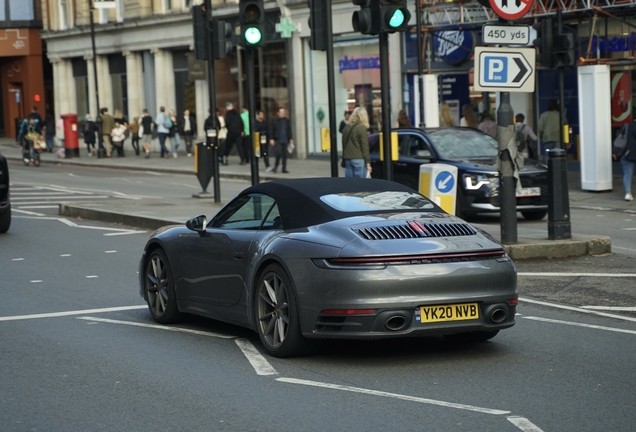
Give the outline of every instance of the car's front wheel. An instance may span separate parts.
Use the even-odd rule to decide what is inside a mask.
[[[444,335],[444,338],[452,342],[461,343],[469,343],[482,342],[487,341],[495,337],[499,333],[499,329],[494,331],[480,331],[459,333]]]
[[[154,320],[160,323],[166,324],[178,322],[183,319],[183,314],[178,309],[173,276],[168,259],[164,251],[160,249],[156,249],[151,254],[146,262],[145,271],[145,287],[147,303],[151,314]]]
[[[11,222],[11,209],[10,205],[9,205],[4,213],[0,214],[0,233],[6,233],[9,229]]]
[[[258,282],[255,301],[255,314],[257,330],[262,343],[268,354],[277,357],[289,357],[303,354],[308,346],[308,341],[302,336],[292,283],[283,268],[278,264],[269,264],[264,270]]]
[[[534,221],[541,220],[547,215],[547,210],[542,210],[544,211],[523,211],[521,212],[525,219]]]

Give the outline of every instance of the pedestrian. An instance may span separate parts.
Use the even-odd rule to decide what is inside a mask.
[[[112,152],[112,148],[111,133],[115,126],[115,122],[113,117],[108,113],[108,108],[101,108],[102,128],[102,138],[106,148],[106,157],[111,157]]]
[[[286,116],[286,108],[280,107],[277,113],[277,118],[271,122],[268,136],[270,145],[270,150],[273,146],[275,148],[276,158],[272,172],[276,173],[282,157],[282,173],[290,173],[287,169],[287,161],[288,147],[289,145],[293,146],[293,141],[292,137],[291,124],[289,120]]]
[[[91,114],[86,114],[83,135],[84,142],[87,147],[88,156],[93,156],[95,153],[97,126],[90,115]]]
[[[60,115],[60,117],[56,123],[56,128],[57,134],[56,134],[60,147],[65,147],[64,144],[65,139],[64,132],[64,121]]]
[[[223,161],[223,157],[226,145],[226,140],[228,131],[225,123],[225,119],[223,115],[221,115],[221,111],[217,107],[216,111],[216,115],[218,128],[218,136],[217,134],[219,149],[221,150],[220,155],[221,161]],[[211,115],[210,118],[211,120]]]
[[[170,139],[173,158],[177,158],[177,151],[180,144],[180,135],[178,125],[178,121],[175,110],[171,109],[169,112],[169,117],[171,125],[170,126],[168,135]]]
[[[544,149],[543,154],[545,154],[545,161],[547,164],[548,157],[547,152],[560,147],[560,128],[561,130],[559,102],[553,98],[548,101],[548,106],[546,111],[542,113],[539,119],[538,130],[538,135]]]
[[[532,130],[530,126],[524,123],[525,117],[521,112],[515,116],[515,124],[514,129],[517,134],[519,142],[519,147],[523,155],[532,159],[537,159],[537,147],[536,147],[538,139],[536,135]]]
[[[126,125],[122,119],[115,120],[115,125],[111,131],[111,137],[112,149],[116,150],[117,156],[120,157],[125,157],[124,148],[124,140],[125,142],[127,128]]]
[[[265,143],[265,145],[260,146],[260,158],[264,161],[265,167],[267,172],[271,171],[269,161],[269,154],[267,142],[267,137],[269,126],[265,118],[265,114],[262,110],[258,110],[255,125],[256,130],[259,134],[259,143]]]
[[[339,126],[339,132],[342,134],[350,118],[351,114],[348,110],[344,112],[344,118],[341,122]]]
[[[444,102],[440,104],[439,114],[440,122],[440,127],[452,127],[456,126],[455,119],[450,109],[450,107],[447,103]]]
[[[56,129],[55,118],[52,112],[48,111],[46,115],[44,122],[44,129],[43,131],[47,148],[49,153],[52,153],[54,146],[54,138],[56,133]]]
[[[478,127],[478,129],[494,138],[495,140],[497,139],[498,131],[497,125],[494,119],[491,114],[487,111],[483,111],[480,115],[480,121]]]
[[[38,112],[38,108],[37,106],[33,106],[31,112],[28,116],[29,117],[26,118],[31,119],[31,118],[35,120],[35,126],[39,134],[42,130],[44,126],[43,120]]]
[[[243,148],[243,160],[241,161],[241,165],[250,163],[250,159],[251,151],[250,146],[250,115],[248,110],[244,105],[242,108],[241,117],[243,124],[244,129],[242,142]]]
[[[183,113],[183,116],[179,119],[178,123],[179,127],[179,131],[184,139],[185,143],[187,156],[190,157],[192,156],[193,141],[196,136],[196,117],[186,108]]]
[[[478,127],[478,123],[476,118],[475,113],[471,105],[465,104],[462,109],[463,116],[460,120],[460,127],[469,127],[477,129]]]
[[[350,177],[365,178],[369,176],[372,170],[369,152],[368,135],[369,124],[367,111],[361,107],[355,109],[343,133],[343,158],[345,166],[345,177]]]
[[[142,113],[141,119],[142,139],[143,148],[145,152],[145,158],[150,158],[150,153],[152,140],[152,136],[154,125],[152,117],[149,114],[147,109],[144,109]]]
[[[402,109],[398,114],[398,128],[408,128],[412,127],[410,119],[405,109]]]
[[[239,113],[235,110],[232,102],[227,102],[226,105],[225,124],[227,129],[227,134],[225,147],[223,150],[223,164],[228,166],[229,162],[228,157],[234,144],[236,145],[240,160],[243,162],[246,158],[243,153],[243,147],[241,144],[242,140],[241,139],[244,133],[244,127],[242,119]]]
[[[140,147],[139,145],[140,137],[139,133],[140,129],[139,117],[135,116],[133,120],[129,125],[128,128],[130,132],[131,138],[131,143],[137,157],[140,155]]]
[[[613,153],[613,159],[620,161],[623,172],[623,183],[625,191],[625,201],[633,201],[633,197],[631,189],[631,185],[635,166],[636,166],[636,118],[627,127],[627,139],[625,148],[619,153]]]
[[[166,138],[168,137],[170,129],[172,126],[172,122],[168,115],[165,112],[165,107],[161,106],[159,112],[156,117],[155,123],[157,127],[157,133],[159,141],[160,147],[160,157],[163,158],[170,153],[169,152],[165,145]]]

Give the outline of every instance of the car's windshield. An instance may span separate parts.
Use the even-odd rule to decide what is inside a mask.
[[[347,193],[324,195],[320,199],[327,204],[338,211],[347,212],[381,211],[388,210],[413,210],[434,209],[434,205],[429,200],[423,196],[415,193],[405,192],[365,192]]]
[[[490,136],[470,129],[443,129],[429,132],[430,139],[433,143],[438,154],[441,159],[452,160],[458,160],[482,158],[491,158],[496,156],[498,152],[498,142]]]

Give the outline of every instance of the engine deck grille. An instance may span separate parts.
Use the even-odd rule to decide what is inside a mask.
[[[449,223],[422,223],[415,221],[409,221],[405,223],[389,225],[376,226],[354,229],[358,235],[367,240],[382,240],[433,237],[467,236],[476,234],[476,230],[467,224]]]

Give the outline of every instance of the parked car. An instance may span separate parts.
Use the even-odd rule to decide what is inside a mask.
[[[10,191],[9,188],[9,174],[8,165],[5,157],[0,153],[0,233],[6,233],[10,227],[11,221]]]
[[[267,354],[280,357],[304,354],[309,347],[309,339],[372,339],[411,336],[442,335],[456,341],[485,341],[514,324],[517,299],[515,267],[502,246],[491,237],[462,220],[448,214],[424,196],[400,184],[383,180],[351,178],[316,178],[266,182],[247,188],[209,220],[203,215],[192,218],[183,226],[168,226],[154,232],[145,246],[139,267],[140,296],[146,300],[152,319],[165,324],[178,322],[187,313],[201,315],[256,330]]]
[[[420,165],[427,163],[442,163],[455,166],[458,170],[458,183],[456,203],[456,215],[462,218],[467,218],[480,213],[500,212],[499,177],[495,162],[498,151],[498,143],[490,136],[476,129],[455,127],[427,129],[409,128],[396,129],[399,141],[399,160],[393,163],[394,181],[418,190]],[[522,192],[517,194],[517,209],[527,220],[540,220],[546,216],[548,204],[548,174],[547,167],[537,160],[525,159],[525,165],[520,172]],[[369,135],[372,165],[372,178],[383,178],[384,167],[379,154],[379,134]]]

